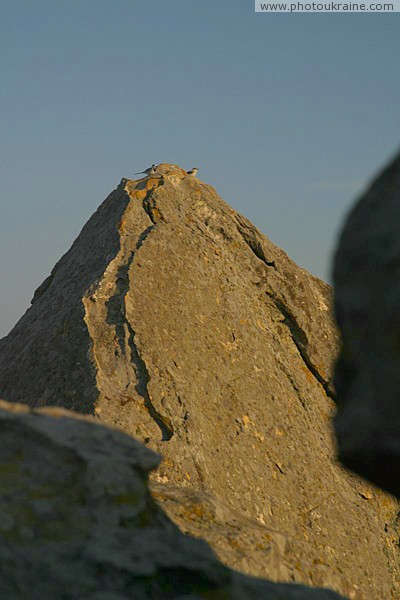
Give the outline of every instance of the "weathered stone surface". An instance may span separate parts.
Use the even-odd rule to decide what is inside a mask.
[[[345,472],[335,463],[330,422],[334,407],[329,376],[337,345],[336,333],[330,312],[330,288],[297,266],[250,223],[224,203],[212,188],[172,165],[161,166],[162,176],[139,181],[123,180],[87,224],[69,252],[57,264],[51,276],[36,292],[33,305],[7,337],[0,342],[0,392],[8,401],[27,402],[32,406],[60,405],[96,415],[101,421],[119,426],[161,454],[164,459],[153,480],[164,485],[165,510],[182,525],[185,518],[178,502],[171,500],[172,487],[184,488],[182,501],[200,493],[204,507],[223,505],[240,516],[240,552],[251,558],[256,544],[257,559],[245,561],[218,542],[232,530],[232,517],[220,517],[220,538],[205,516],[203,526],[187,517],[186,530],[210,540],[223,560],[252,574],[330,587],[351,598],[389,598],[398,591],[395,575],[399,557],[396,503]],[[269,534],[272,543],[267,548],[264,541]]]
[[[308,589],[302,586],[279,585],[240,575],[221,565],[204,542],[187,537],[164,515],[151,498],[147,485],[147,473],[158,464],[158,456],[121,432],[98,425],[89,417],[78,418],[67,410],[53,408],[37,410],[0,401],[0,430],[1,442],[0,465],[0,593],[3,600],[60,600],[170,600],[174,599],[257,600],[339,600],[339,596],[330,591]]]
[[[379,176],[350,213],[340,238],[334,269],[336,314],[343,338],[343,346],[336,369],[336,380],[339,408],[335,423],[341,460],[346,466],[400,498],[400,309],[400,154]]]

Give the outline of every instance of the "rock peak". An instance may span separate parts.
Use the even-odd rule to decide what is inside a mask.
[[[390,597],[392,584],[387,569],[387,536],[383,532],[380,504],[366,502],[361,515],[358,506],[366,487],[339,469],[332,459],[334,451],[329,424],[334,408],[330,374],[338,343],[330,309],[331,293],[329,286],[296,265],[287,255],[221,199],[212,187],[190,176],[180,166],[161,164],[155,176],[123,181],[101,205],[34,296],[33,304],[8,336],[0,341],[0,397],[13,402],[26,402],[33,408],[51,404],[94,415],[100,421],[119,427],[162,455],[164,460],[153,479],[157,484],[208,495],[225,503],[233,513],[230,522],[252,522],[252,561],[246,562],[242,548],[250,538],[242,534],[229,549],[224,541],[224,558],[232,567],[277,580],[293,580],[314,585],[326,585],[353,597]],[[188,531],[196,532],[196,501],[190,510],[178,513]],[[171,494],[157,491],[175,515],[181,505],[170,501]],[[200,531],[213,542],[213,531],[203,519]],[[358,553],[355,557],[352,538],[358,539]],[[378,582],[371,592],[369,581]]]

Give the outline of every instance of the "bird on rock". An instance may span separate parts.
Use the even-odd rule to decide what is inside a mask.
[[[155,174],[157,169],[157,165],[155,164],[153,164],[153,165],[142,172],[136,173],[134,174],[144,174],[148,176],[151,175]]]

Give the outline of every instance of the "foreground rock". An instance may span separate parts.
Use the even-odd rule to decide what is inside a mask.
[[[397,504],[340,469],[335,463],[330,423],[334,408],[329,377],[338,342],[330,311],[330,288],[300,268],[244,218],[224,203],[213,189],[170,164],[160,168],[164,176],[138,181],[123,181],[87,223],[75,243],[36,292],[32,306],[0,346],[0,395],[14,402],[27,402],[32,406],[59,405],[95,415],[104,422],[119,426],[165,457],[153,480],[166,487],[156,492],[169,514],[185,530],[208,539],[223,561],[254,575],[329,587],[351,598],[389,598],[399,592],[395,574],[399,560]],[[233,536],[235,526],[241,534]]]
[[[400,155],[377,178],[349,215],[340,239],[334,270],[336,315],[343,337],[343,346],[336,369],[336,384],[338,392],[339,408],[336,425],[341,461],[348,467],[383,488],[400,497],[400,321]]]
[[[179,599],[264,600],[339,600],[339,596],[329,591],[308,589],[301,586],[278,585],[242,576],[222,566],[205,543],[185,536],[167,518],[151,499],[147,485],[147,473],[158,464],[158,456],[122,433],[95,424],[88,418],[77,419],[73,414],[61,409],[30,410],[26,407],[0,402],[0,433],[2,447],[0,457],[0,581],[1,597],[8,600],[60,600],[166,600]]]

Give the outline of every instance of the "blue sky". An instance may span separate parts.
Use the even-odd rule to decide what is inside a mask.
[[[93,211],[119,181],[154,162],[175,162],[185,168],[200,166],[199,178],[215,186],[225,200],[250,219],[300,265],[326,280],[329,276],[329,260],[340,222],[353,199],[399,146],[400,116],[400,80],[398,71],[400,14],[254,14],[254,0],[73,0],[2,0],[0,24],[0,102],[2,122],[0,141],[1,180],[0,267],[2,286],[0,301],[0,335],[5,335],[25,310],[34,291],[69,246]]]

